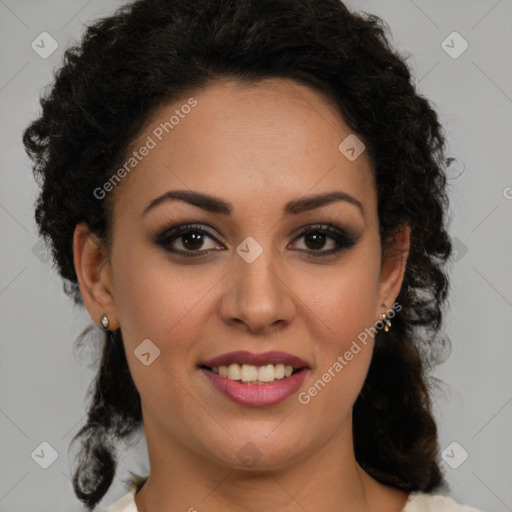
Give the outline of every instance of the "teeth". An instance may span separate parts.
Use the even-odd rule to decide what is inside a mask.
[[[227,369],[228,375],[227,375],[229,379],[234,380],[241,380],[241,369],[239,365],[237,364],[230,364],[228,368]]]
[[[233,363],[228,366],[213,367],[211,370],[222,377],[226,377],[232,380],[240,380],[245,383],[258,384],[267,383],[282,379],[291,376],[293,372],[293,368],[291,365],[277,364],[276,365],[270,364],[262,366],[257,366],[246,364],[240,365],[236,363]]]

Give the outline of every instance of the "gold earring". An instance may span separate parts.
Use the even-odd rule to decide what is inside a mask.
[[[387,332],[388,332],[390,327],[391,327],[391,322],[386,313],[384,313],[381,315],[381,319],[384,323],[384,331]]]

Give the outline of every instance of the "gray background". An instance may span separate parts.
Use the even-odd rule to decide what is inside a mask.
[[[451,227],[458,252],[451,267],[452,288],[445,328],[452,341],[452,355],[435,373],[445,383],[435,402],[442,449],[449,447],[442,462],[455,499],[489,512],[512,511],[512,446],[510,439],[512,420],[511,334],[512,300],[511,243],[512,187],[512,0],[351,0],[347,2],[351,9],[375,13],[390,24],[394,46],[407,55],[419,89],[436,106],[450,142],[448,154],[460,160],[450,171]],[[60,511],[83,510],[73,492],[70,479],[73,451],[68,451],[70,441],[84,421],[86,391],[95,373],[97,354],[93,343],[88,352],[75,353],[73,340],[90,321],[86,312],[74,308],[62,291],[61,281],[39,244],[33,216],[36,187],[21,142],[21,132],[37,113],[39,92],[51,79],[52,70],[59,64],[64,48],[81,36],[84,23],[110,13],[123,2],[104,0],[66,0],[30,1],[0,0],[1,69],[0,73],[1,143],[0,227],[2,249],[0,253],[0,323],[1,337],[0,372],[0,512]],[[97,510],[103,510],[127,491],[120,480],[128,476],[128,469],[144,474],[148,472],[147,452],[142,432],[122,455],[116,480]],[[60,45],[52,55],[43,60],[30,45],[45,30]],[[455,30],[470,44],[466,51],[455,59],[446,52],[441,43]],[[45,470],[34,461],[43,441],[54,447],[59,457]],[[461,49],[461,39],[448,40],[452,53]],[[469,457],[460,464],[466,451]]]

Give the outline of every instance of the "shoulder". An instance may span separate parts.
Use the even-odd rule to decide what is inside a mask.
[[[133,487],[130,491],[123,496],[117,501],[108,507],[105,512],[138,512],[137,509],[134,498],[134,490]]]
[[[138,512],[134,498],[136,494],[147,480],[149,476],[135,476],[130,483],[130,491],[124,495],[117,501],[108,507],[105,512]]]
[[[411,492],[404,507],[401,512],[483,512],[470,506],[457,503],[454,499],[449,496],[441,494],[431,494],[419,492]],[[137,512],[134,496],[135,487],[132,489],[109,507],[105,512]]]
[[[431,494],[420,492],[411,492],[409,498],[401,512],[482,512],[477,509],[469,506],[457,503],[454,499],[447,495],[439,494]]]

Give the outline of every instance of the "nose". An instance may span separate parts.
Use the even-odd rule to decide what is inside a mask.
[[[270,250],[264,250],[254,261],[248,263],[236,254],[231,272],[226,276],[227,288],[221,299],[220,312],[223,321],[232,325],[238,324],[254,333],[265,333],[271,331],[280,325],[284,326],[291,322],[296,310],[294,303],[295,297],[282,267],[272,255]]]

